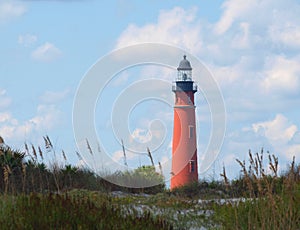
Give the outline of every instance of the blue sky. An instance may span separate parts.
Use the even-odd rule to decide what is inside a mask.
[[[98,1],[94,0],[58,1],[16,1],[0,0],[0,134],[10,146],[22,149],[24,141],[42,145],[42,136],[49,135],[58,151],[64,148],[69,162],[77,164],[76,149],[72,124],[72,111],[74,98],[78,85],[85,74],[98,59],[116,49],[135,44],[146,42],[157,42],[177,46],[199,58],[211,72],[223,93],[227,114],[227,128],[222,148],[214,167],[217,174],[224,164],[229,170],[229,175],[233,177],[238,175],[238,166],[235,162],[234,158],[245,159],[250,148],[254,153],[263,147],[279,157],[282,170],[294,155],[299,163],[300,155],[300,124],[299,120],[300,90],[300,19],[298,15],[300,11],[300,2],[295,0],[199,1]],[[114,101],[118,94],[135,82],[143,75],[144,79],[164,74],[163,79],[169,81],[175,78],[176,73],[163,68],[145,66],[120,72],[102,94],[109,100],[100,100],[97,107],[95,124],[100,137],[107,145],[107,150],[112,158],[122,164],[121,148],[111,132],[110,120],[111,112],[106,110]],[[172,134],[172,107],[153,101],[148,101],[137,106],[132,112],[128,122],[132,137],[139,141],[148,141],[147,128],[151,120],[158,119],[162,121],[168,131],[161,149],[153,153],[156,161],[167,161],[170,157],[171,151],[170,146]],[[197,104],[199,161],[209,138],[210,122],[209,109],[202,94],[198,93],[196,98]],[[128,151],[130,166],[135,167],[150,161],[144,156],[135,157]],[[202,176],[212,177],[212,169]]]

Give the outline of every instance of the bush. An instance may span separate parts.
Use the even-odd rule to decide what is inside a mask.
[[[111,186],[111,191],[115,191],[117,190],[135,193],[141,193],[154,194],[165,191],[165,187],[164,178],[161,174],[157,173],[154,166],[142,166],[132,171],[128,171],[124,172],[119,171],[113,174],[103,176],[103,178],[109,181],[116,181],[117,184]],[[143,185],[145,186],[133,188],[126,187],[126,185]],[[155,185],[150,187],[149,185]]]

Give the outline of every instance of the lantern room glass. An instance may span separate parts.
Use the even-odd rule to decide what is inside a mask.
[[[178,73],[176,81],[192,81],[192,71],[190,70],[179,70]]]

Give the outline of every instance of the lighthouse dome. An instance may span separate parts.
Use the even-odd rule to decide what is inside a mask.
[[[177,69],[178,71],[183,70],[192,70],[192,68],[190,63],[186,58],[186,54],[185,56],[184,54],[183,59],[179,64],[178,68]]]

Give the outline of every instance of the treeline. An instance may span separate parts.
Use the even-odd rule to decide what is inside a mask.
[[[162,175],[156,172],[154,166],[142,166],[132,171],[128,171],[124,172],[118,171],[108,174],[104,174],[100,176],[87,168],[78,167],[70,164],[61,164],[55,160],[50,166],[44,163],[45,154],[57,156],[49,136],[44,137],[45,145],[43,149],[39,146],[29,145],[26,142],[24,151],[13,149],[5,144],[2,138],[0,145],[0,193],[18,194],[21,193],[29,194],[34,192],[39,193],[57,193],[75,189],[83,189],[107,192],[114,191],[121,191],[135,193],[152,193],[163,192],[165,189],[164,179]],[[146,187],[140,188],[129,188],[118,185],[128,182],[134,183],[135,179],[137,181],[143,181]],[[146,184],[157,184],[149,189]],[[62,150],[62,157],[66,160],[66,155]],[[109,181],[121,182],[117,184]]]

